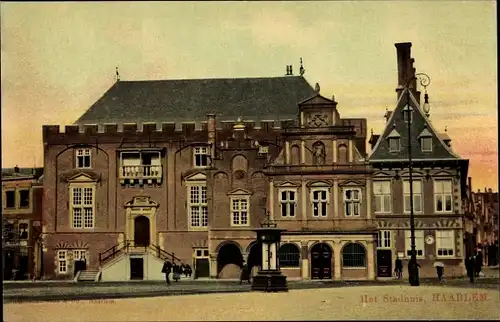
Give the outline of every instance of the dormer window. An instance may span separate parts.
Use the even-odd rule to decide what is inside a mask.
[[[400,150],[400,138],[390,138],[388,139],[389,143],[389,151],[392,152],[399,152]]]
[[[195,147],[194,150],[194,166],[198,168],[205,167],[209,166],[208,165],[208,158],[209,156],[207,147]]]
[[[396,129],[392,129],[394,130],[389,134],[387,138],[389,145],[389,152],[399,152],[400,150],[400,136]]]
[[[424,152],[432,152],[432,138],[430,137],[424,137],[420,139],[421,147],[421,151]]]
[[[413,108],[410,106],[406,105],[404,109],[403,110],[403,116],[405,123],[408,123],[408,117],[410,122],[410,124],[413,120]]]
[[[422,153],[423,152],[432,152],[432,135],[427,128],[427,126],[426,125],[424,129],[421,133],[418,138],[420,143]]]

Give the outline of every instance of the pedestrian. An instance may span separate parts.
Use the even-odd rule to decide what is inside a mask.
[[[441,283],[443,279],[444,267],[444,263],[437,261],[434,263],[434,267],[436,268],[438,279]]]
[[[185,275],[187,277],[185,266],[186,265],[182,264],[180,266],[180,273],[181,275]]]
[[[475,267],[475,258],[474,256],[470,256],[466,261],[465,265],[466,265],[467,274],[469,278],[471,283],[475,282],[474,281],[475,271],[474,273]]]
[[[483,258],[482,254],[481,249],[478,249],[478,251],[476,257],[475,271],[476,277],[480,277],[479,276],[482,270]]]
[[[395,261],[395,267],[396,279],[402,279],[402,273],[403,269],[402,260],[401,260],[398,255]]]
[[[189,264],[186,264],[185,269],[186,267],[186,273],[189,278],[191,278],[192,272],[192,270]]]
[[[249,272],[247,264],[243,264],[240,276],[240,283],[241,285],[243,280],[244,280],[248,281],[249,285],[251,283],[250,276],[250,272]]]
[[[178,282],[180,278],[180,266],[176,264],[174,264],[173,269],[173,275],[174,273],[173,279],[176,281],[174,282]]]
[[[164,262],[161,272],[164,273],[165,273],[166,282],[169,286],[170,285],[170,281],[169,276],[171,272],[172,268],[172,263],[165,259]]]

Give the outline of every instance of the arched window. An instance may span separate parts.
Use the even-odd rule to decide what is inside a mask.
[[[279,266],[282,267],[299,267],[300,259],[300,251],[298,247],[296,245],[288,243],[289,244],[283,244],[280,248],[278,253],[279,259]]]
[[[366,267],[365,263],[366,253],[364,247],[358,243],[350,243],[344,247],[342,253],[343,263],[343,267]]]
[[[341,164],[346,164],[348,160],[347,150],[348,150],[346,145],[342,144],[339,146],[338,147],[338,151],[337,162]]]

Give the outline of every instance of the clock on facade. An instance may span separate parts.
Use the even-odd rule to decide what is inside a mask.
[[[326,114],[327,113],[315,113],[310,115],[308,125],[312,127],[316,127],[327,126],[328,124],[328,118]]]

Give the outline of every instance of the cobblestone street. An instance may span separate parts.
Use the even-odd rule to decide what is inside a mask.
[[[75,301],[63,302],[32,303],[28,305],[21,303],[9,303],[4,305],[4,320],[11,322],[20,321],[149,321],[168,320],[172,321],[191,320],[283,320],[366,319],[402,320],[407,319],[498,319],[500,315],[499,296],[498,290],[475,288],[425,286],[415,287],[394,284],[383,287],[371,286],[341,287],[314,289],[293,289],[286,293],[250,293],[189,295],[163,297]]]

